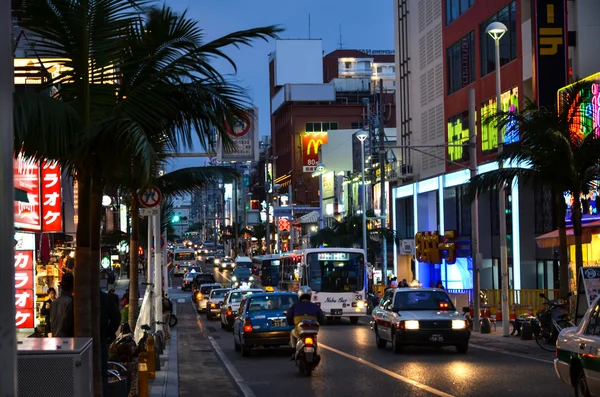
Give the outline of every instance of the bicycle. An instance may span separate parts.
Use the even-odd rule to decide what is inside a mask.
[[[532,323],[533,332],[536,342],[542,349],[550,352],[554,352],[556,343],[558,336],[563,329],[576,326],[569,320],[569,315],[563,311],[569,305],[567,300],[551,300],[542,293],[539,296],[547,301],[542,304],[549,306],[537,312],[535,319]],[[571,296],[570,293],[567,298]]]

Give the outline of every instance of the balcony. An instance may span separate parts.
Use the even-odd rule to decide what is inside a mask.
[[[371,89],[371,78],[335,78],[332,82],[335,88],[336,93],[347,92],[369,92]]]

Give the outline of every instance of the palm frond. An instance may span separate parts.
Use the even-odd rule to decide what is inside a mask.
[[[191,167],[175,170],[157,178],[154,184],[159,188],[163,194],[168,196],[188,192],[194,192],[201,188],[213,183],[217,183],[220,181],[226,181],[231,180],[238,175],[232,168],[215,166],[213,167]]]

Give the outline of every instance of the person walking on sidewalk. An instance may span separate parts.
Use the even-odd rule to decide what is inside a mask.
[[[118,305],[118,298],[116,304],[110,295],[100,290],[100,330],[101,348],[101,365],[103,385],[103,395],[106,397],[110,396],[108,388],[108,359],[109,345],[115,338],[115,334],[120,326],[121,316]]]
[[[50,329],[50,308],[51,304],[56,298],[56,291],[54,288],[50,287],[47,291],[48,298],[45,302],[41,309],[40,314],[40,315],[45,317],[45,324],[46,326],[45,331],[46,337],[51,332]]]
[[[173,305],[167,294],[163,292],[163,297],[162,301],[163,309],[163,327],[165,335],[166,340],[167,339],[171,337],[170,332],[170,326],[169,326],[171,314],[173,309]]]
[[[107,291],[110,291],[111,289],[115,289],[116,277],[116,276],[112,268],[108,271],[107,280]]]

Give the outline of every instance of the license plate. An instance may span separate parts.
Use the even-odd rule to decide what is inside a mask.
[[[314,353],[314,347],[305,347],[304,349],[305,353]]]
[[[443,342],[444,339],[442,335],[435,334],[430,337],[430,341],[435,342]]]
[[[341,315],[343,314],[343,310],[341,309],[331,309],[331,312],[330,310],[331,315]]]
[[[285,320],[281,319],[279,320],[272,320],[272,326],[275,327],[281,327],[285,326]]]

